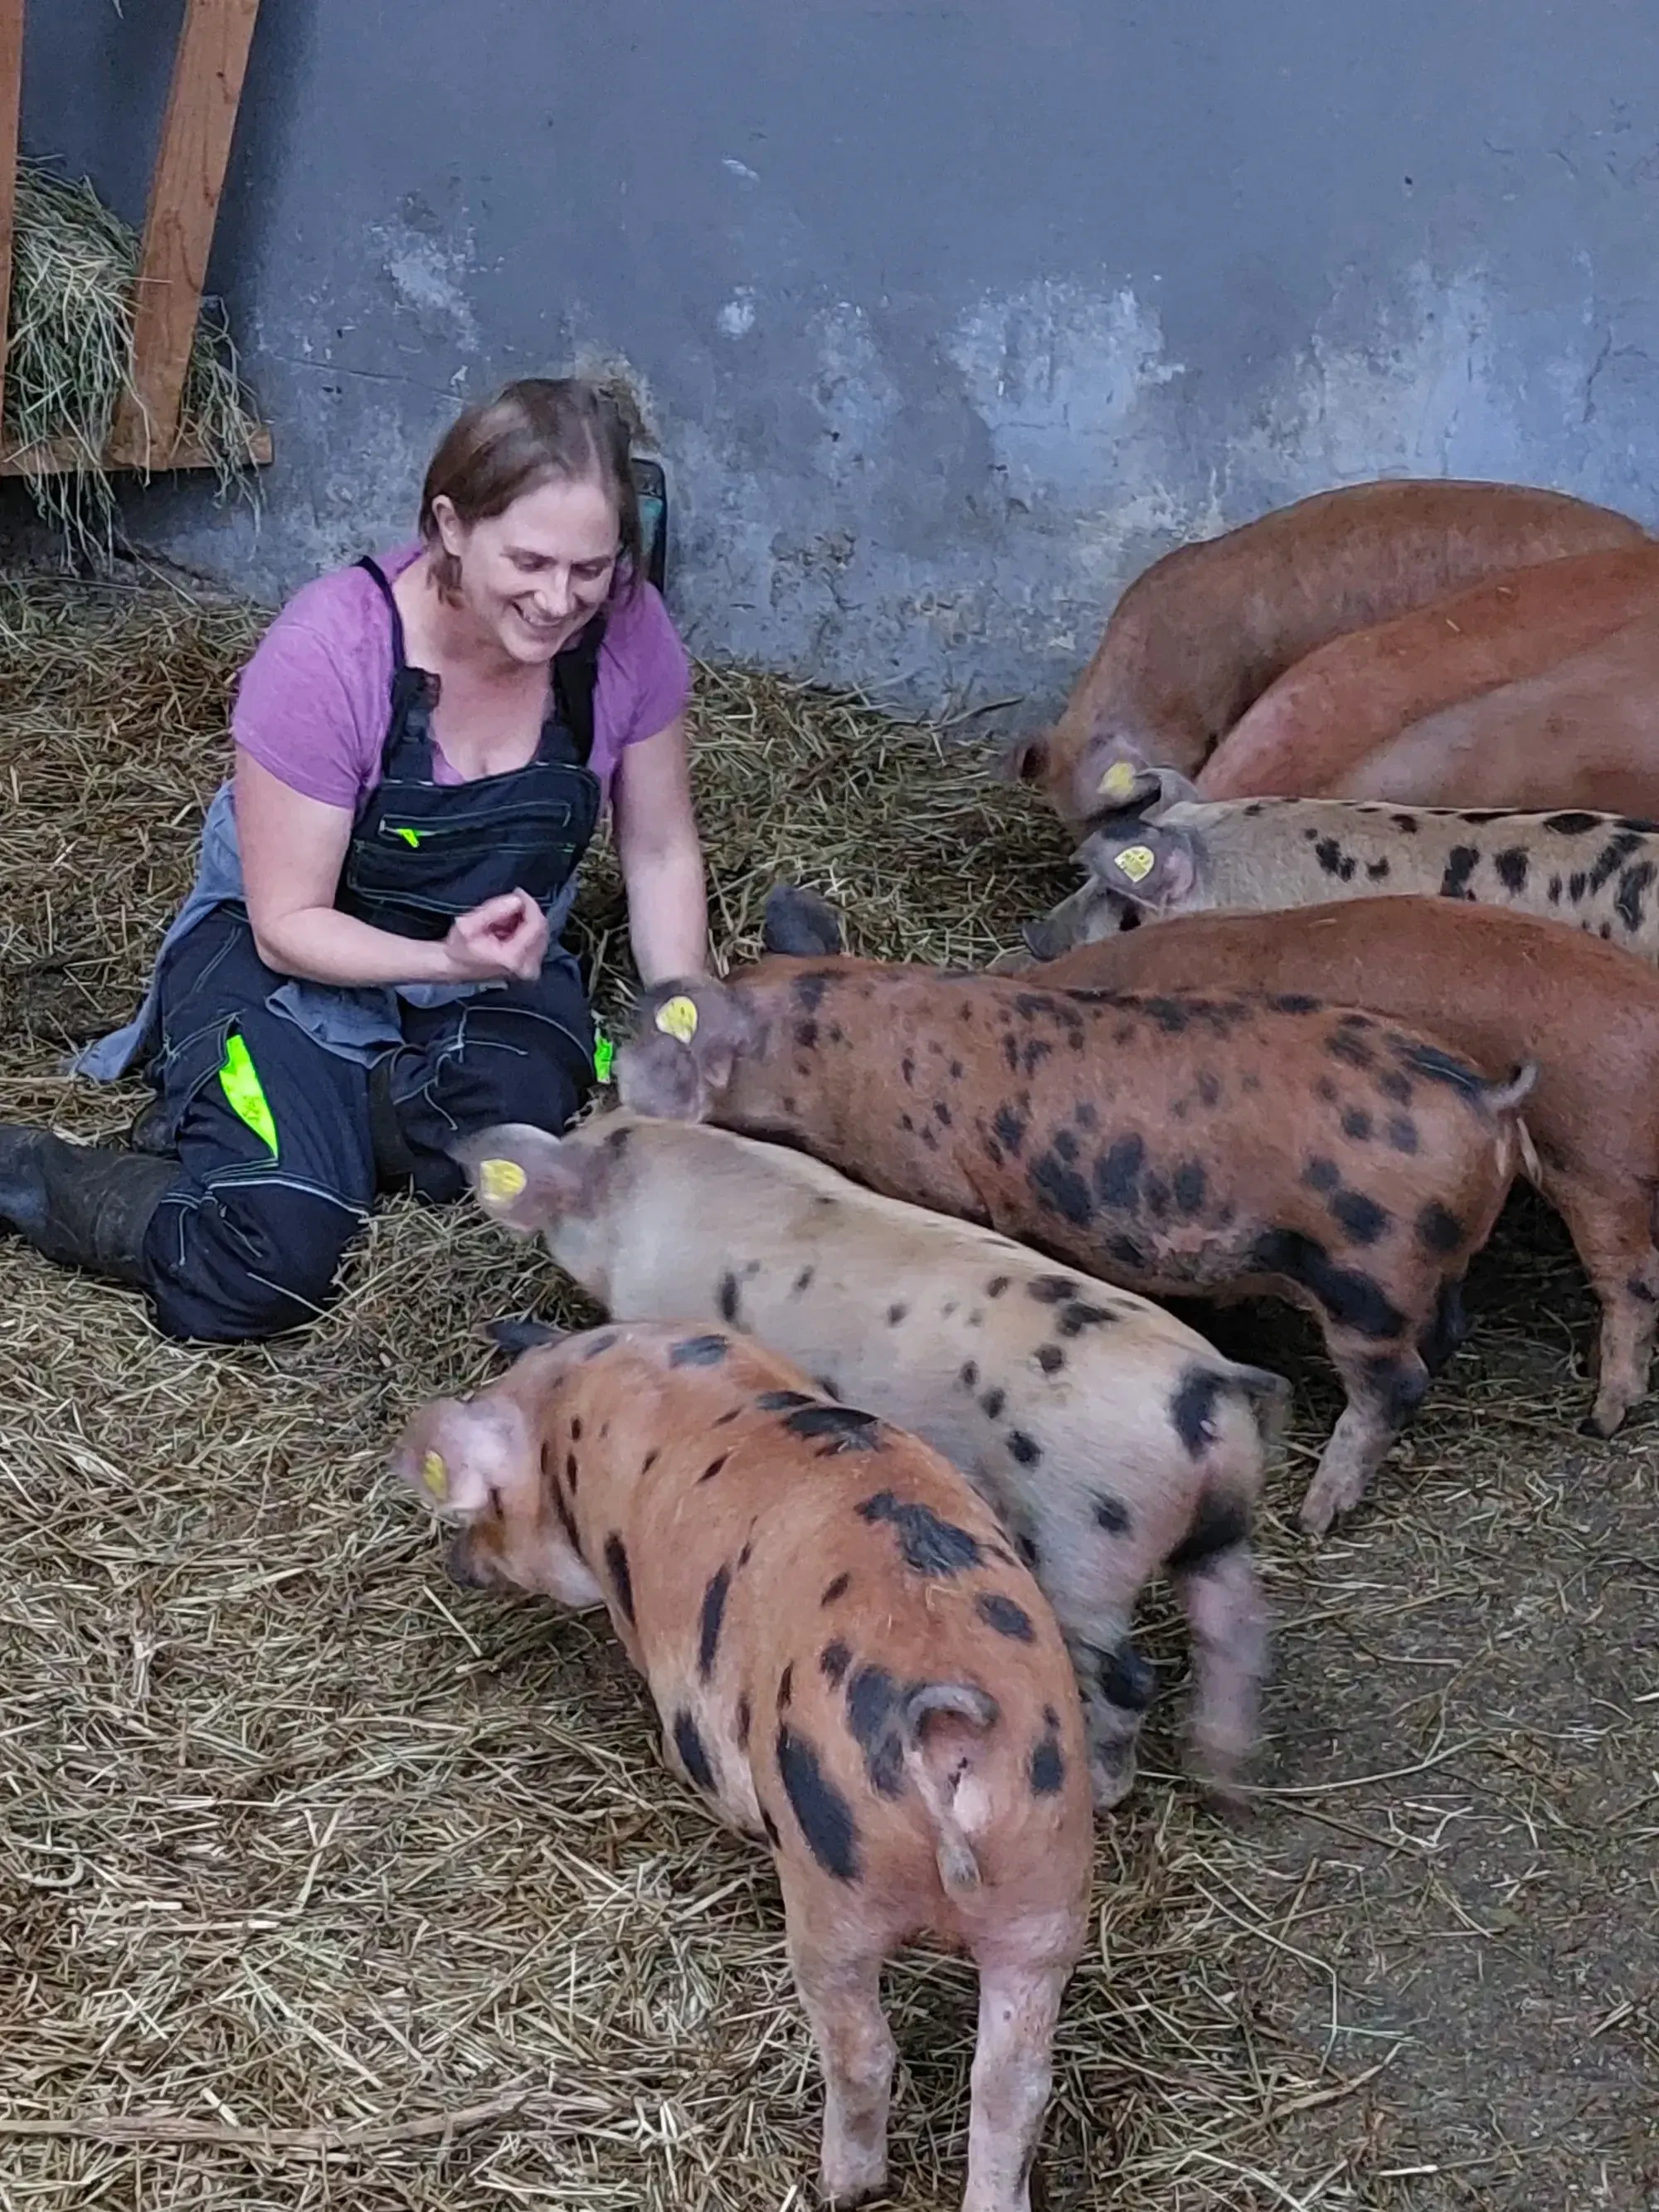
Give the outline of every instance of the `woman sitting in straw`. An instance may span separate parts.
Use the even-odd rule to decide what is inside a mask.
[[[447,1149],[459,1133],[506,1120],[564,1128],[594,1081],[594,1033],[575,961],[561,942],[583,854],[609,796],[638,966],[647,982],[704,967],[707,922],[702,857],[690,799],[684,724],[690,664],[657,592],[645,579],[626,428],[614,405],[581,381],[524,380],[461,416],[427,472],[416,543],[313,581],[276,617],[241,676],[233,716],[236,771],[209,810],[196,884],[163,942],[154,984],[137,1020],[80,1056],[83,1072],[110,1079],[143,1060],[158,1094],[130,1150],[70,1146],[40,1128],[0,1125],[0,1219],[52,1260],[143,1285],[168,1334],[223,1341],[266,1335],[305,1322],[328,1301],[340,1258],[380,1189],[410,1187],[429,1201],[456,1199],[465,1178]]]

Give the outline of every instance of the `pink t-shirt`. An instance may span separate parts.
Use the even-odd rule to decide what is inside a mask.
[[[325,574],[301,588],[275,618],[240,678],[231,720],[234,741],[287,786],[320,802],[355,810],[363,793],[379,781],[388,722],[393,653],[391,614],[374,580],[354,566]],[[610,607],[596,676],[593,742],[589,763],[608,802],[614,769],[623,748],[656,734],[684,708],[690,692],[690,660],[657,590],[644,582]],[[422,550],[418,542],[379,558],[389,581],[410,566]],[[452,785],[463,781],[434,744],[436,781]]]

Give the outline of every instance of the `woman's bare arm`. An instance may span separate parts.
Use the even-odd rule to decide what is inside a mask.
[[[684,718],[678,716],[653,736],[623,748],[616,769],[612,796],[616,844],[627,890],[630,939],[639,974],[645,983],[704,972],[708,963],[708,921],[703,860],[691,802]]]
[[[353,824],[352,813],[298,793],[240,748],[236,756],[234,805],[247,908],[257,950],[267,966],[290,976],[343,987],[533,978],[539,969],[547,937],[545,920],[526,893],[517,892],[489,902],[457,922],[443,941],[419,941],[376,928],[338,910],[333,902]]]

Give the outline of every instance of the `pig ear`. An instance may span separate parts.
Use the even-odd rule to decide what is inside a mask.
[[[1151,771],[1158,784],[1157,798],[1147,802],[1147,807],[1153,817],[1175,804],[1201,801],[1201,796],[1196,786],[1177,769],[1162,763]]]
[[[584,1203],[597,1158],[591,1146],[568,1146],[549,1133],[532,1125],[504,1124],[464,1136],[449,1147],[452,1156],[466,1170],[475,1198],[491,1218],[509,1231],[524,1236],[550,1226],[561,1214]]]
[[[710,1102],[730,1085],[737,1057],[752,1046],[759,1034],[759,1022],[738,994],[722,984],[699,978],[696,982],[658,986],[641,1001],[641,1019],[635,1037],[618,1052],[614,1072],[623,1109],[641,1115],[688,1121],[703,1119]]]
[[[621,1105],[633,1114],[679,1121],[701,1120],[705,1102],[696,1060],[689,1046],[671,1036],[655,1033],[647,1028],[617,1051],[613,1069]]]
[[[1181,832],[1164,830],[1140,822],[1113,835],[1096,831],[1081,848],[1086,866],[1102,890],[1129,900],[1140,908],[1157,913],[1170,908],[1190,891],[1196,876],[1189,842]]]
[[[1091,819],[1139,807],[1157,797],[1159,788],[1158,774],[1135,744],[1122,737],[1103,735],[1091,741],[1079,757],[1075,776],[1075,799],[1080,818]]]
[[[775,887],[766,899],[763,923],[763,945],[768,953],[797,957],[831,957],[845,952],[845,941],[841,916],[830,902],[809,890],[781,884]]]
[[[391,1458],[393,1474],[421,1492],[433,1509],[460,1520],[473,1519],[490,1504],[490,1493],[521,1482],[529,1453],[529,1437],[522,1413],[508,1401],[483,1396],[469,1401],[442,1399],[423,1407],[408,1423]]]

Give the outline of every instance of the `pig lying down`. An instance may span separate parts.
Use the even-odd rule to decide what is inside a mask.
[[[1077,854],[1088,875],[1079,890],[1024,933],[1027,945],[1042,960],[1116,933],[1128,908],[1147,921],[1212,911],[1273,911],[1379,896],[1436,896],[1522,911],[1597,935],[1659,963],[1659,823],[1579,810],[1541,813],[1504,810],[1407,808],[1378,802],[1299,799],[1203,799],[1170,770],[1156,770],[1137,780],[1137,803],[1091,825]]]
[[[878,1999],[882,1961],[908,1939],[928,1937],[974,1957],[981,1990],[964,2212],[1023,2212],[1051,2078],[1052,2039],[1062,1992],[1085,1938],[1092,1832],[1080,1715],[1066,1649],[1042,1593],[966,1480],[921,1441],[822,1395],[784,1358],[726,1333],[637,1323],[579,1334],[526,1354],[502,1379],[467,1401],[440,1401],[415,1416],[396,1451],[396,1471],[457,1522],[451,1570],[463,1583],[543,1593],[576,1608],[603,1605],[661,1716],[665,1759],[731,1828],[770,1844],[781,1885],[791,1964],[819,2051],[826,2092],[821,2179],[832,2204],[851,2204],[884,2187],[893,2044]]]
[[[1427,1036],[1312,996],[1193,990],[1169,994],[1028,988],[1023,980],[823,957],[765,959],[720,984],[701,977],[645,994],[639,1033],[617,1055],[623,1103],[643,1113],[702,1120],[796,1146],[881,1191],[1022,1237],[1066,1263],[1154,1296],[1286,1296],[1314,1314],[1348,1399],[1303,1505],[1304,1524],[1317,1532],[1354,1503],[1465,1331],[1459,1291],[1470,1259],[1492,1231],[1522,1154],[1517,1112],[1535,1077],[1530,1066],[1494,1083]],[[828,947],[840,927],[823,902],[775,892],[767,916]]]
[[[1273,511],[1213,538],[1178,547],[1154,563],[1122,592],[1097,648],[1050,732],[1017,742],[1010,765],[1043,788],[1063,820],[1080,823],[1098,809],[1101,775],[1125,756],[1195,774],[1272,684],[1331,640],[1418,609],[1487,579],[1607,548],[1649,548],[1644,532],[1632,519],[1534,487],[1440,480],[1390,480],[1346,486]]]
[[[1224,1359],[1194,1330],[1133,1293],[1069,1273],[1008,1237],[866,1190],[806,1155],[705,1126],[621,1114],[599,1116],[561,1139],[531,1127],[496,1127],[457,1146],[486,1212],[514,1232],[542,1234],[552,1257],[616,1318],[719,1322],[745,1329],[817,1376],[824,1389],[921,1436],[965,1474],[998,1515],[1053,1606],[1083,1688],[1097,1802],[1111,1806],[1127,1794],[1152,1676],[1130,1640],[1137,1596],[1159,1567],[1171,1574],[1194,1636],[1193,1762],[1201,1780],[1224,1796],[1255,1746],[1265,1635],[1249,1534],[1263,1473],[1264,1425],[1274,1438],[1288,1389],[1280,1377]]]
[[[1204,796],[1219,799],[1283,793],[1444,806],[1581,807],[1649,814],[1659,805],[1654,696],[1659,665],[1659,548],[1650,543],[1543,562],[1486,582],[1394,619],[1338,637],[1285,671],[1237,723],[1197,778]]]

